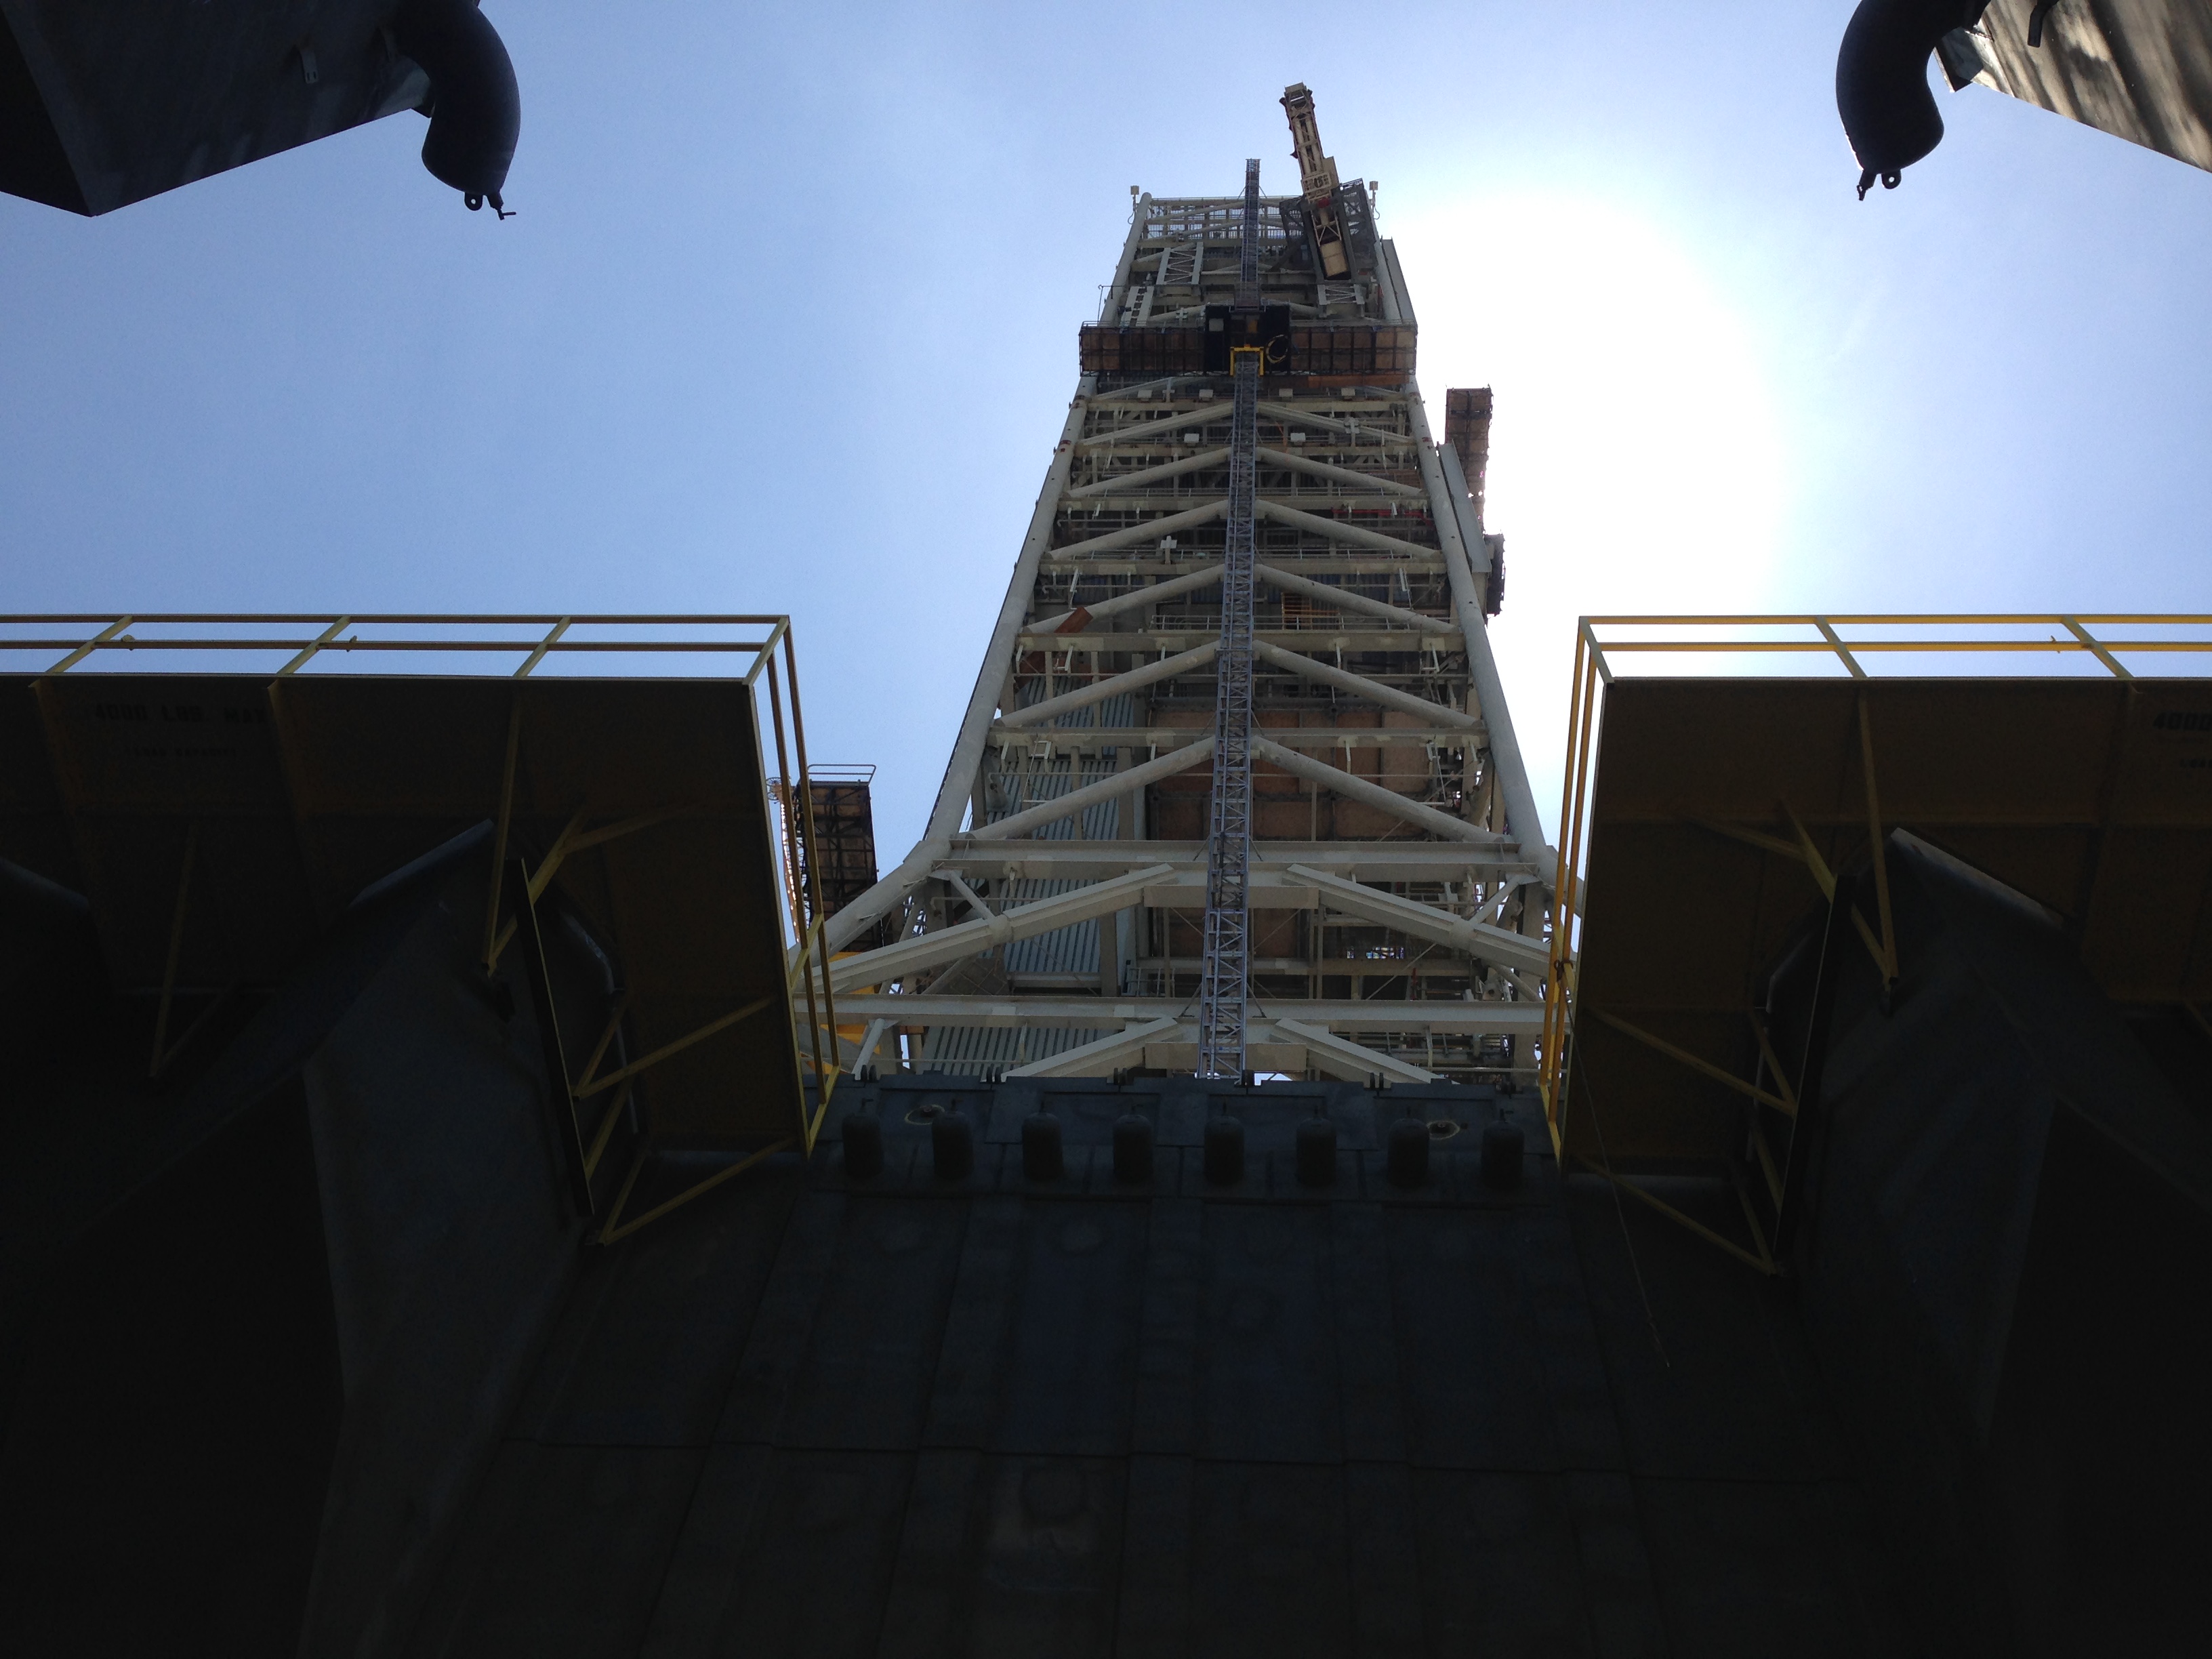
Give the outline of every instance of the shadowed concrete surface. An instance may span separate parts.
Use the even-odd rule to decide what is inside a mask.
[[[884,1173],[848,1181],[836,1144],[714,1196],[586,1267],[410,1649],[416,1654],[1269,1654],[1905,1652],[1849,1461],[1793,1315],[1777,1291],[1698,1240],[1528,1156],[1518,1189],[1495,1191],[1477,1179],[1480,1128],[1502,1118],[1543,1144],[1533,1106],[1465,1087],[1368,1094],[1336,1084],[1227,1089],[1178,1080],[1052,1088],[922,1076],[839,1094],[884,1125]],[[1409,1113],[1469,1126],[1435,1146],[1430,1182],[1409,1192],[1388,1184],[1374,1127]],[[980,1129],[975,1174],[943,1182],[932,1172],[929,1106],[958,1106]],[[1229,1106],[1249,1131],[1245,1179],[1224,1190],[1199,1173],[1204,1119]],[[1319,1108],[1338,1125],[1337,1181],[1320,1193],[1292,1176],[1295,1127]],[[1155,1121],[1160,1145],[1149,1184],[1113,1179],[1109,1125],[1132,1108]],[[1062,1123],[1066,1173],[1046,1183],[1023,1176],[1019,1123],[1042,1104]]]
[[[845,1085],[814,1156],[772,1158],[611,1248],[581,1248],[529,999],[483,983],[479,957],[490,848],[479,829],[363,896],[274,993],[218,1020],[168,1083],[146,1083],[149,1011],[126,1000],[47,992],[87,975],[83,908],[38,884],[8,884],[9,1052],[49,1058],[8,1100],[20,1155],[0,1175],[0,1647],[11,1653],[362,1656],[2066,1654],[2106,1630],[2130,1653],[2186,1652],[2201,1621],[2208,1238],[2201,1045],[2171,1021],[2124,1018],[2086,988],[2053,921],[1974,874],[1900,839],[1890,869],[1905,973],[1888,1002],[1856,957],[1831,997],[1807,999],[1802,952],[1776,978],[1777,1029],[1832,1026],[1826,1070],[1806,1090],[1814,1200],[1787,1278],[1768,1278],[1592,1176],[1560,1178],[1534,1099],[1480,1088],[975,1079],[933,1073]],[[605,1021],[614,968],[580,936],[551,929],[565,1036],[584,1043]],[[1648,1178],[1647,1189],[1717,1231],[1741,1231],[1736,1194],[1720,1182]],[[1206,1125],[1230,1114],[1244,1126],[1242,1174],[1206,1178]],[[1138,1117],[1155,1145],[1148,1176],[1116,1178],[1115,1126]],[[1389,1131],[1410,1118],[1429,1158],[1416,1184],[1388,1179]],[[839,1125],[848,1112],[879,1126],[881,1170],[847,1169]],[[1060,1128],[1059,1164],[1026,1166],[1024,1125],[1043,1113]],[[934,1147],[957,1118],[973,1135],[972,1167],[940,1177]],[[1486,1131],[1520,1144],[1484,1176]]]

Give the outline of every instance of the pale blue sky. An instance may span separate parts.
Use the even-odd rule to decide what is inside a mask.
[[[2212,177],[1984,91],[1941,95],[1951,136],[1897,191],[1857,203],[1831,80],[1848,2],[1632,5],[817,6],[489,0],[520,73],[526,114],[505,225],[466,211],[418,167],[421,121],[401,117],[92,221],[0,198],[0,551],[8,609],[768,610],[795,614],[817,758],[878,763],[884,861],[900,854],[925,813],[1075,379],[1074,340],[1119,252],[1132,183],[1161,193],[1231,191],[1250,154],[1273,189],[1294,179],[1278,95],[1294,79],[1315,88],[1323,137],[1346,173],[1376,178],[1423,325],[1423,386],[1497,385],[1491,524],[1509,537],[1509,598],[1495,631],[1541,799],[1553,800],[1571,617],[1613,609],[2212,609],[2205,555],[2212,428]]]

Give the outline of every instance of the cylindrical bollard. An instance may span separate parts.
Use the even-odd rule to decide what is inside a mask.
[[[1209,1119],[1204,1131],[1203,1170],[1206,1179],[1211,1183],[1224,1186],[1235,1184],[1243,1179],[1244,1165],[1244,1127],[1238,1118],[1224,1115]]]
[[[939,1180],[957,1180],[968,1177],[974,1169],[974,1137],[971,1121],[961,1112],[948,1110],[933,1121],[932,1133],[934,1172]]]
[[[1025,1177],[1032,1182],[1059,1181],[1064,1174],[1063,1143],[1060,1122],[1055,1116],[1042,1111],[1024,1118],[1022,1128],[1023,1165]]]
[[[1499,1190],[1517,1187],[1522,1179],[1525,1143],[1523,1131],[1517,1125],[1495,1121],[1484,1129],[1480,1160],[1480,1177],[1485,1185]]]
[[[1387,1176],[1392,1185],[1408,1189],[1422,1186],[1428,1176],[1431,1138],[1427,1124],[1420,1119],[1404,1118],[1391,1125],[1387,1139]]]
[[[1154,1129],[1150,1119],[1132,1112],[1117,1119],[1113,1127],[1113,1167],[1115,1180],[1126,1182],[1144,1182],[1152,1180],[1154,1165]]]
[[[1299,1122],[1296,1133],[1296,1176],[1300,1185],[1318,1188],[1334,1184],[1336,1176],[1336,1128],[1332,1120],[1317,1115]]]
[[[842,1118],[841,1129],[845,1174],[848,1179],[867,1180],[880,1173],[884,1161],[881,1120],[854,1112]]]

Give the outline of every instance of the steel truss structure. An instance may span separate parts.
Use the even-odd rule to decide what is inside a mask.
[[[1503,572],[1460,449],[1436,442],[1411,368],[1415,317],[1392,243],[1377,237],[1364,185],[1338,187],[1348,270],[1321,268],[1304,194],[1263,198],[1139,198],[1098,323],[1082,331],[1085,362],[929,821],[904,862],[829,922],[849,1063],[996,1075],[1098,1076],[1132,1067],[1427,1079],[1535,1068],[1554,871],[1485,632]],[[1207,336],[1267,316],[1267,359],[1209,348]],[[1243,368],[1250,373],[1249,521],[1238,498]]]

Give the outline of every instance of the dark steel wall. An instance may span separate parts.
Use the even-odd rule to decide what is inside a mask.
[[[2212,1586],[2198,1566],[2212,1552],[2212,1522],[2200,1501],[2212,1454],[2201,1382],[2212,1361],[2212,1140],[2112,1007],[2098,993],[2056,920],[2019,896],[1899,835],[1891,844],[1891,878],[1904,973],[1887,1012],[1867,958],[1847,950],[1821,1079],[1811,1212],[1799,1237],[1807,1328],[1852,1430],[1906,1575],[1915,1620],[1950,1652],[2033,1654],[2184,1652],[2212,1615]]]
[[[145,1081],[149,1011],[140,1000],[100,1002],[82,1015],[90,1038],[50,1046],[16,1077],[0,1246],[0,1648],[13,1652],[248,1655],[374,1651],[410,1626],[459,1504],[474,1488],[571,1277],[576,1243],[526,996],[507,1014],[476,962],[490,852],[489,826],[465,835],[343,917],[280,989],[165,1091]]]

